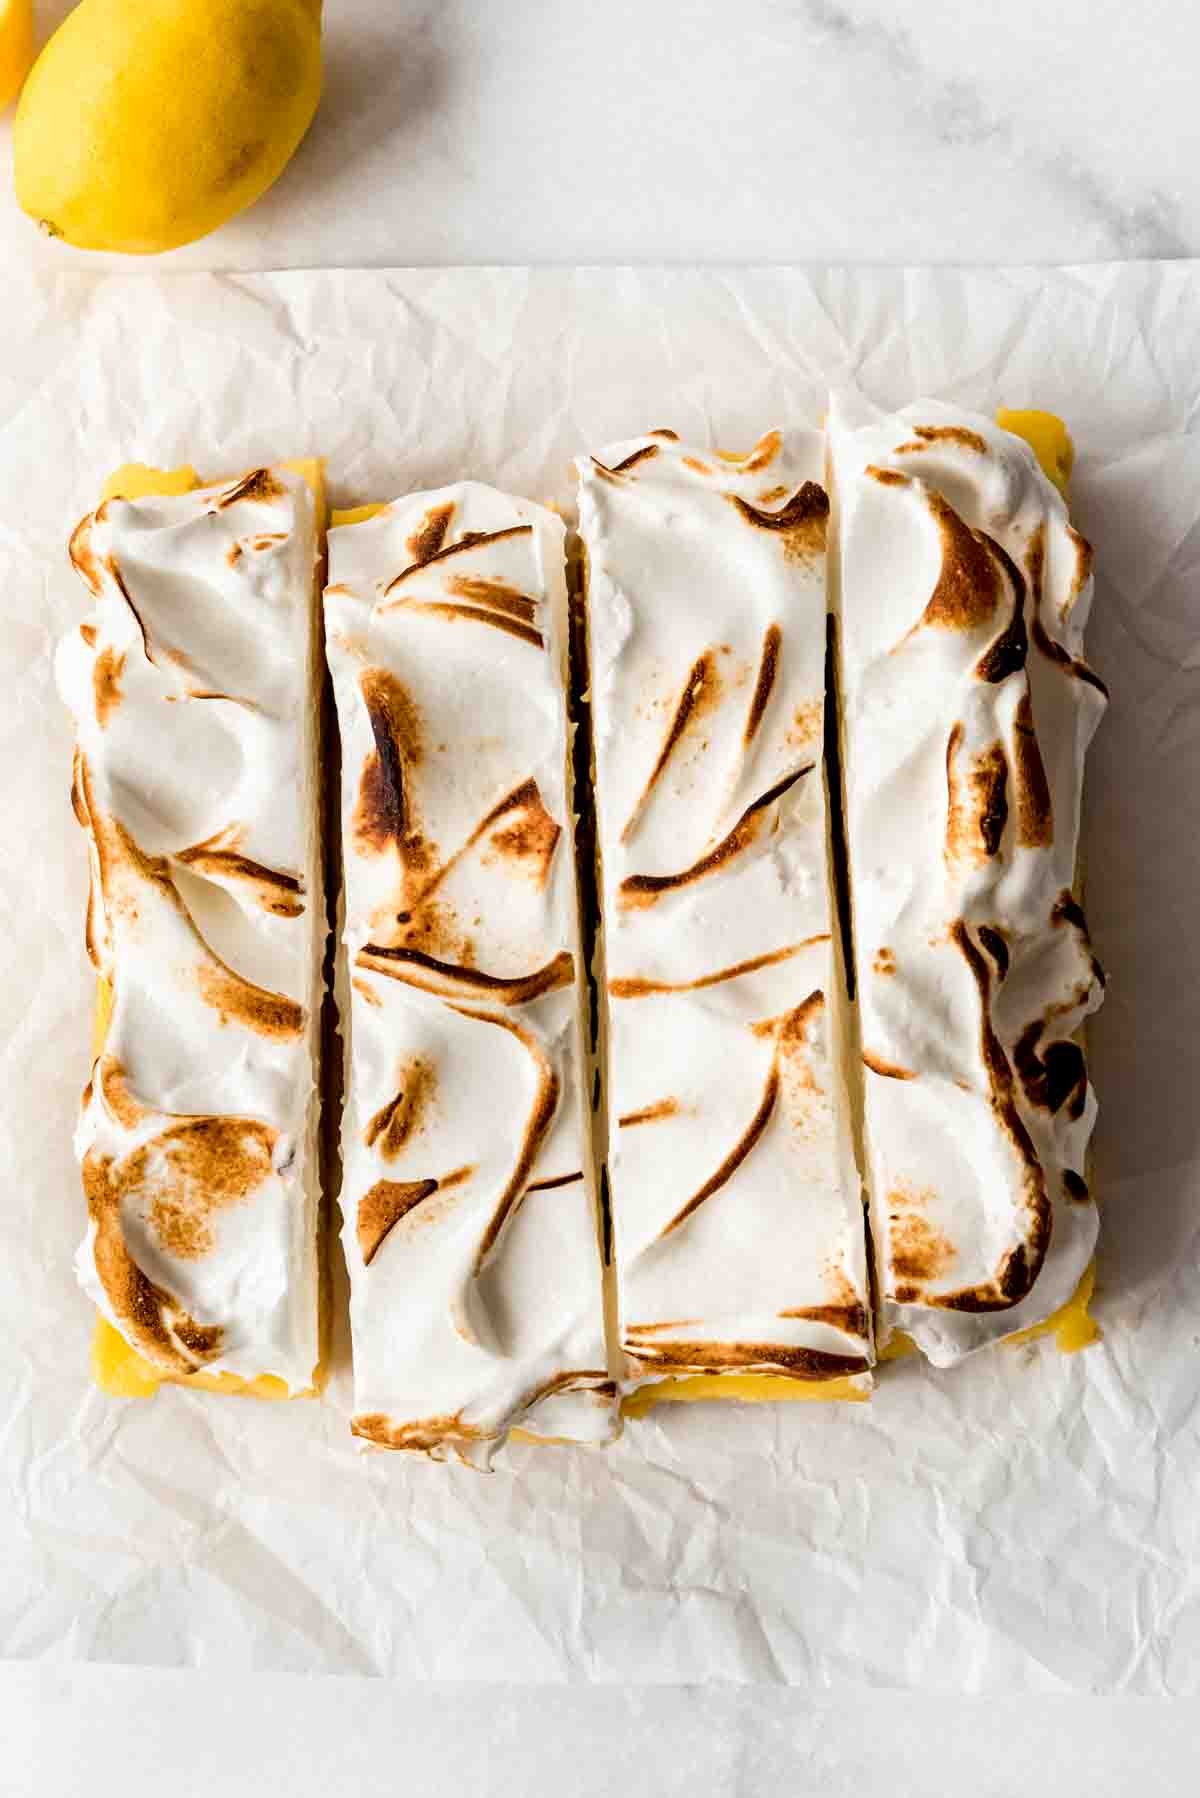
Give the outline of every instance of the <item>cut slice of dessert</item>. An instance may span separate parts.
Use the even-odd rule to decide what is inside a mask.
[[[636,1411],[658,1398],[863,1396],[873,1356],[864,1213],[840,1064],[841,1022],[827,870],[827,815],[823,773],[826,501],[819,434],[772,432],[740,459],[689,448],[660,431],[580,460],[580,527],[585,553],[608,1018],[608,1165],[625,1387]]]
[[[343,1143],[344,1242],[351,1275],[356,1435],[383,1446],[485,1463],[513,1425],[541,1438],[605,1441],[618,1421],[606,1347],[581,1019],[584,990],[567,775],[567,618],[563,523],[549,511],[470,481],[365,510],[331,533],[325,628],[342,737],[346,984],[340,1002],[349,1040]]]
[[[1083,635],[1092,596],[1091,553],[1027,442],[987,419],[927,402],[896,416],[860,418],[838,405],[830,416],[830,465],[836,536],[831,593],[840,649],[841,743],[861,1041],[863,1151],[870,1195],[883,1341],[902,1330],[939,1366],[992,1341],[1056,1320],[1089,1280],[1098,1219],[1085,1176],[1095,1109],[1080,1038],[1084,1019],[1101,1001],[1103,981],[1079,902],[1077,860],[1084,753],[1105,706],[1105,687],[1083,660]],[[1064,481],[1070,444],[1057,422],[1042,415],[1009,415]]]
[[[56,673],[78,729],[72,800],[88,840],[91,877],[86,940],[99,980],[93,1063],[76,1135],[90,1220],[76,1271],[101,1312],[93,1360],[99,1385],[123,1397],[150,1394],[164,1381],[279,1398],[313,1390],[320,1356],[319,1019],[326,934],[320,825],[320,594],[325,512],[319,463],[259,468],[239,479],[201,489],[192,470],[122,469],[71,539],[71,560],[92,596],[92,611],[60,647]]]

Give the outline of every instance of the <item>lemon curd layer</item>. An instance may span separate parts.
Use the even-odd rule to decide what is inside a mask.
[[[322,1255],[320,1295],[320,1356],[311,1387],[291,1393],[285,1381],[265,1373],[249,1378],[225,1372],[214,1373],[200,1370],[185,1376],[160,1369],[135,1350],[102,1313],[97,1315],[91,1353],[91,1373],[98,1388],[109,1396],[124,1398],[151,1398],[163,1384],[176,1384],[208,1392],[273,1400],[314,1396],[323,1384],[327,1359],[329,1308],[327,1268]],[[133,463],[121,466],[103,485],[102,499],[136,500],[140,498],[184,495],[202,484],[190,464],[167,470]],[[93,1061],[102,1054],[112,1010],[113,992],[108,980],[97,976],[92,1048]],[[294,459],[281,464],[306,480],[317,499],[318,520],[323,530],[325,506],[323,464],[317,459]]]

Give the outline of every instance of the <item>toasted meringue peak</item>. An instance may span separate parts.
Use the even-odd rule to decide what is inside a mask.
[[[659,431],[579,460],[581,533],[586,544],[598,817],[604,888],[609,1024],[610,1175],[623,1345],[631,1387],[664,1375],[757,1371],[807,1378],[865,1375],[872,1357],[863,1209],[833,1042],[835,1002],[823,780],[826,502],[817,434],[772,432],[741,459],[689,448]]]
[[[1105,706],[1105,687],[1083,660],[1083,635],[1092,596],[1091,553],[1027,444],[981,417],[926,402],[894,417],[854,417],[835,405],[830,418],[830,453],[839,540],[839,621],[847,831],[862,1039],[866,1149],[884,1331],[904,1329],[938,1365],[1046,1319],[1072,1296],[1093,1252],[1098,1221],[1083,1178],[1095,1111],[1078,1032],[1102,997],[1102,981],[1075,893],[1083,756]]]
[[[76,1265],[81,1283],[123,1337],[162,1373],[273,1374],[296,1392],[310,1387],[318,1353],[313,1010],[324,921],[310,873],[315,859],[315,800],[309,782],[313,601],[318,541],[314,497],[301,476],[276,468],[217,488],[104,503],[75,530],[70,555],[93,600],[91,613],[58,649],[57,680],[78,728],[72,800],[88,836],[92,881],[88,950],[112,992],[111,1011],[77,1130],[90,1225]]]
[[[583,1103],[577,906],[566,788],[564,527],[552,513],[473,482],[398,500],[369,519],[331,532],[326,638],[341,728],[350,1054],[344,1127],[344,1240],[351,1275],[356,1434],[374,1443],[485,1462],[513,1424],[540,1435],[603,1441],[615,1430],[614,1392],[606,1359],[591,1157]]]

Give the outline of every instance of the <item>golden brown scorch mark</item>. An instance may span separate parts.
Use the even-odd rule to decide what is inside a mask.
[[[996,967],[999,979],[1003,980],[1008,971],[1010,958],[1007,941],[1002,931],[998,928],[982,924],[977,931],[980,942],[992,959]]]
[[[121,1220],[121,1201],[125,1187],[124,1177],[111,1160],[90,1149],[83,1160],[82,1175],[90,1220],[94,1227],[92,1250],[97,1275],[113,1312],[131,1345],[156,1367],[172,1373],[187,1375],[220,1352],[222,1333],[218,1326],[200,1326],[169,1292],[148,1277],[129,1253]]]
[[[706,1201],[722,1189],[748,1158],[770,1122],[780,1092],[780,1053],[778,1043],[779,1035],[785,1028],[798,1029],[802,1039],[806,1020],[814,1001],[822,1003],[822,995],[814,992],[795,1012],[778,1021],[773,1030],[777,1037],[777,1050],[771,1064],[759,1103],[754,1114],[740,1137],[712,1175],[669,1221],[660,1233],[660,1239],[670,1234],[687,1220]]]
[[[982,455],[988,454],[988,445],[980,434],[962,426],[923,426],[917,425],[913,427],[913,440],[897,446],[894,454],[919,453],[940,442],[948,442]]]
[[[164,1252],[183,1261],[208,1255],[215,1241],[214,1215],[244,1200],[272,1176],[276,1134],[267,1124],[244,1118],[204,1116],[171,1124],[119,1161],[90,1150],[84,1160],[83,1181],[93,1227],[96,1271],[114,1312],[133,1345],[157,1366],[186,1374],[220,1352],[221,1329],[197,1324],[168,1292],[148,1278],[129,1252],[122,1220],[123,1202],[140,1205]]]
[[[739,465],[745,473],[755,473],[762,472],[777,458],[782,446],[782,436],[778,430],[772,430],[764,435],[747,455],[739,460]]]
[[[898,1302],[912,1302],[922,1296],[927,1285],[943,1277],[955,1263],[957,1252],[953,1244],[923,1213],[935,1195],[898,1185],[887,1196],[891,1269]]]
[[[260,468],[250,472],[219,496],[212,509],[217,511],[226,509],[242,501],[252,501],[267,503],[286,495],[286,488],[268,468]]]
[[[915,1071],[892,1062],[872,1051],[866,1049],[862,1050],[862,1060],[865,1066],[881,1077],[904,1081],[914,1080],[917,1076]]]
[[[638,976],[615,978],[609,983],[609,994],[615,998],[635,999],[658,994],[700,991],[790,959],[808,947],[829,940],[828,933],[820,933],[801,941],[687,981],[670,982]]]
[[[370,1187],[359,1202],[356,1215],[356,1234],[365,1267],[369,1266],[385,1239],[397,1222],[438,1189],[438,1182],[435,1178],[411,1182],[378,1181]]]
[[[554,1190],[565,1186],[583,1182],[585,1176],[581,1170],[569,1174],[532,1182],[526,1188],[526,1194],[542,1191]]]
[[[692,1372],[699,1373],[740,1369],[761,1369],[781,1372],[794,1377],[814,1380],[831,1379],[863,1373],[869,1367],[866,1358],[772,1342],[657,1341],[646,1342],[639,1339],[626,1341],[627,1351],[635,1363],[648,1370],[663,1368],[677,1373]]]
[[[452,558],[484,546],[533,535],[533,525],[523,524],[491,532],[466,532],[454,541],[410,564],[389,582],[384,591],[385,599],[410,577],[426,571],[434,565],[440,565]]]
[[[111,646],[107,646],[96,655],[93,665],[93,680],[95,713],[98,724],[102,730],[106,728],[113,713],[119,705],[122,696],[120,682],[125,666],[125,654],[118,655]]]
[[[501,976],[439,960],[420,950],[367,943],[359,952],[356,965],[441,996],[488,999],[505,1006],[519,1006],[574,983],[574,964],[570,951],[562,951],[544,966],[525,975]]]
[[[811,481],[806,483],[778,510],[768,510],[757,507],[735,494],[726,495],[744,520],[755,527],[780,534],[783,541],[784,553],[788,559],[804,559],[824,554],[829,507],[828,496],[820,486]]]
[[[896,969],[896,960],[894,952],[888,947],[882,947],[877,950],[873,960],[873,970],[876,975],[885,976],[895,975]]]
[[[544,648],[544,638],[539,630],[491,606],[485,607],[449,601],[415,598],[405,598],[384,609],[389,610],[399,606],[451,620],[483,623],[538,649]]]
[[[419,1452],[437,1457],[444,1448],[488,1440],[487,1432],[464,1421],[461,1412],[430,1417],[405,1424],[397,1424],[384,1413],[364,1413],[351,1418],[351,1433],[357,1437],[389,1449]]]
[[[1026,690],[1021,699],[1014,718],[1014,751],[1017,800],[1018,842],[1023,847],[1049,847],[1053,842],[1054,834],[1051,794],[1034,722],[1030,692]]]
[[[602,463],[595,455],[590,458],[595,472],[603,479],[612,481],[628,474],[641,462],[657,456],[659,452],[658,444],[648,443],[632,452],[617,464],[612,466]],[[664,432],[659,432],[652,435],[675,436]]]
[[[421,764],[424,751],[421,715],[402,683],[386,669],[373,668],[363,671],[359,682],[376,746],[364,761],[351,828],[355,845],[361,854],[378,854],[393,843],[404,848],[406,864],[422,859],[423,844],[412,815],[409,771]]]
[[[244,979],[213,955],[197,967],[196,980],[201,999],[218,1013],[222,1024],[233,1021],[264,1037],[285,1039],[302,1035],[305,1021],[304,1008],[294,1000],[260,987]]]
[[[657,902],[665,893],[683,888],[721,869],[735,856],[741,853],[757,841],[766,822],[769,808],[802,778],[812,771],[814,764],[810,763],[785,777],[749,806],[728,835],[690,867],[676,874],[664,875],[634,875],[626,878],[619,887],[618,903],[623,908],[644,908]]]
[[[865,1307],[860,1302],[842,1302],[784,1309],[777,1314],[784,1320],[802,1320],[826,1325],[853,1337],[866,1338],[868,1331],[868,1319]]]
[[[721,683],[714,652],[709,648],[694,663],[688,675],[655,763],[639,799],[621,834],[622,843],[629,840],[656,785],[676,748],[687,731],[711,712],[720,701]]]
[[[947,866],[952,871],[962,865],[982,863],[999,852],[1008,815],[1008,765],[1003,746],[998,741],[971,758],[965,772],[959,767],[964,735],[962,723],[956,723],[948,739],[946,761],[948,800],[944,853]]]
[[[96,515],[88,514],[75,528],[69,541],[68,556],[74,568],[94,597],[99,598],[103,592],[100,562],[92,543],[92,532]]]
[[[493,610],[529,626],[535,625],[538,611],[538,600],[504,582],[493,578],[463,575],[449,577],[445,583],[445,590],[452,596],[478,606]]]
[[[258,1121],[233,1117],[213,1116],[190,1120],[166,1130],[123,1164],[129,1192],[158,1189],[149,1206],[149,1220],[165,1252],[179,1259],[199,1259],[211,1251],[215,1242],[212,1214],[242,1201],[272,1176],[276,1131]]]
[[[975,674],[979,680],[996,685],[1025,668],[1028,654],[1028,635],[1025,622],[1025,584],[1019,570],[1001,546],[990,539],[985,539],[989,550],[998,563],[1002,577],[1009,587],[1011,597],[1009,622],[984,653],[976,665]]]
[[[431,508],[426,512],[419,527],[405,542],[411,566],[420,566],[436,556],[443,548],[455,508],[453,501]]]
[[[1063,645],[1049,635],[1042,620],[1042,607],[1045,565],[1045,524],[1040,522],[1031,536],[1026,552],[1026,568],[1032,600],[1032,636],[1035,647],[1064,673],[1094,687],[1107,699],[1109,695],[1107,685],[1086,662],[1073,658]],[[1069,603],[1073,603],[1090,573],[1092,550],[1086,540],[1072,533],[1077,540],[1077,572]]]
[[[478,1278],[505,1225],[525,1194],[529,1176],[550,1130],[559,1103],[560,1081],[537,1038],[512,1020],[459,1007],[464,1016],[506,1031],[520,1043],[534,1064],[536,1075],[536,1088],[522,1133],[522,1139],[512,1170],[478,1246],[473,1267],[473,1277]]]
[[[666,1097],[640,1109],[621,1115],[617,1121],[622,1129],[664,1120],[677,1115],[681,1109],[678,1099],[671,1097]]]
[[[970,529],[941,495],[928,489],[922,494],[939,533],[942,552],[937,581],[916,629],[929,628],[959,632],[973,632],[989,625],[995,616],[1003,598],[1003,562],[992,540]]]
[[[270,914],[283,917],[294,917],[303,914],[303,887],[299,878],[273,869],[241,854],[239,846],[245,834],[240,826],[234,825],[217,832],[206,840],[178,851],[177,860],[198,872],[219,880],[235,881],[246,888],[259,906]]]
[[[1070,889],[1062,889],[1051,912],[1051,923],[1059,927],[1066,926],[1075,930],[1079,937],[1081,946],[1089,961],[1093,977],[1102,989],[1106,984],[1106,975],[1092,947],[1086,919],[1082,909]]]
[[[981,1050],[988,1077],[991,1107],[999,1129],[1007,1136],[1022,1166],[1022,1194],[1024,1215],[1024,1238],[1004,1257],[991,1284],[940,1297],[935,1302],[948,1308],[969,1311],[1008,1309],[1031,1290],[1044,1261],[1051,1235],[1052,1217],[1043,1171],[1031,1138],[1017,1108],[1013,1073],[991,1020],[991,977],[987,961],[972,939],[966,923],[960,920],[951,927],[951,938],[963,956],[979,991],[981,1019]]]
[[[754,690],[744,732],[744,743],[746,747],[750,746],[762,722],[777,678],[782,638],[782,633],[778,624],[771,624],[765,633]]]
[[[1078,1120],[1083,1114],[1087,1096],[1087,1066],[1080,1044],[1068,1039],[1054,1040],[1042,1048],[1042,1038],[1046,1027],[1043,1019],[1036,1019],[1028,1025],[1014,1045],[1013,1062],[1029,1103],[1054,1115],[1065,1107],[1072,1120]]]
[[[377,1147],[384,1160],[394,1159],[421,1125],[436,1093],[436,1075],[432,1064],[420,1058],[415,1058],[403,1068],[398,1093],[369,1119],[364,1134],[366,1147]]]

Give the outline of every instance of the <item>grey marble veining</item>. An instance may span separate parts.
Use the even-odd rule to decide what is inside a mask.
[[[327,92],[315,126],[286,175],[258,207],[211,238],[159,260],[162,266],[233,267],[498,262],[730,261],[1015,262],[1176,256],[1200,252],[1200,111],[1192,92],[1200,50],[1200,14],[1174,0],[1004,0],[614,0],[583,7],[537,0],[325,0]],[[0,207],[0,253],[43,265],[99,262],[43,240],[10,202]],[[54,0],[38,9],[42,34],[68,7]],[[9,123],[1,122],[0,151],[7,177]]]

